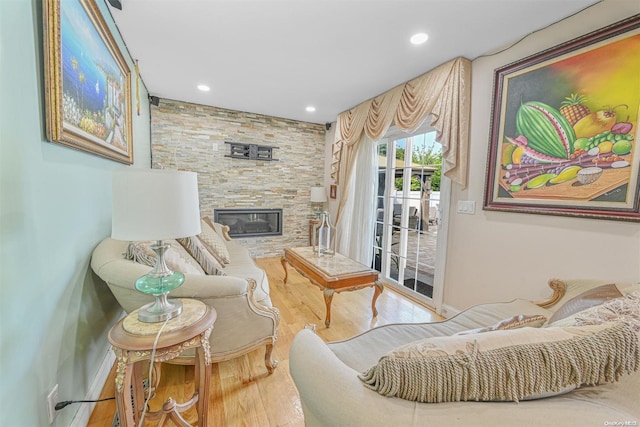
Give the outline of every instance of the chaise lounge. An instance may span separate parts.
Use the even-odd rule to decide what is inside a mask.
[[[395,324],[378,327],[346,340],[327,344],[310,330],[302,330],[295,337],[290,350],[290,371],[299,392],[307,426],[497,426],[518,425],[523,426],[556,425],[570,426],[637,425],[640,421],[640,350],[638,346],[638,331],[640,327],[640,284],[612,284],[596,280],[551,281],[553,295],[549,300],[536,303],[524,300],[474,306],[443,322],[415,324]],[[448,340],[453,341],[466,337],[468,342],[476,343],[470,351],[458,351],[452,356],[437,355],[441,360],[454,358],[455,368],[476,363],[492,335],[528,335],[578,330],[580,335],[587,334],[579,328],[625,329],[632,344],[624,343],[626,362],[611,357],[621,363],[617,370],[607,361],[602,371],[617,372],[608,381],[603,379],[604,373],[596,374],[597,386],[584,385],[587,374],[576,379],[577,362],[569,367],[571,373],[564,387],[557,386],[539,395],[517,396],[524,386],[514,391],[508,386],[513,383],[515,368],[527,352],[518,348],[514,358],[506,364],[507,373],[502,379],[489,370],[492,379],[483,385],[492,390],[501,381],[506,381],[505,391],[492,401],[491,396],[482,398],[481,392],[470,390],[474,372],[467,376],[447,379],[445,370],[438,371],[430,380],[442,384],[462,382],[463,392],[446,394],[443,390],[435,390],[434,399],[443,403],[429,403],[429,393],[419,395],[407,393],[400,399],[402,388],[417,379],[402,375],[408,371],[383,371],[379,369],[385,361],[402,359],[402,352],[432,350]],[[598,358],[597,354],[586,351],[582,358],[585,365]],[[420,369],[427,370],[424,364],[411,374],[421,375]],[[565,356],[553,363],[563,364],[569,358]],[[429,389],[428,380],[417,386]],[[611,328],[605,321],[619,320]],[[604,343],[604,352],[613,345]],[[535,383],[537,374],[529,372]],[[564,343],[556,344],[552,348],[562,347]]]

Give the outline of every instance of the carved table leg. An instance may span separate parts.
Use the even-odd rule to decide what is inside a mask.
[[[204,346],[200,346],[196,350],[195,379],[196,379],[195,388],[195,392],[198,396],[197,406],[198,418],[198,426],[208,426],[208,417],[207,404],[209,397],[211,370],[210,358],[208,354],[208,348],[205,350]],[[208,338],[208,334],[206,338],[203,335],[203,340]]]
[[[134,425],[133,416],[133,406],[131,403],[131,377],[132,373],[127,363],[128,361],[128,353],[118,348],[113,349],[116,354],[116,361],[117,365],[116,372],[116,405],[120,419],[120,425],[125,427]]]
[[[376,303],[378,298],[383,291],[384,290],[384,286],[380,281],[376,281],[375,284],[374,294],[372,300],[372,309],[373,317],[377,317],[378,313],[376,306]]]
[[[133,371],[132,379],[131,380],[133,385],[132,389],[133,397],[133,404],[135,415],[135,420],[138,424],[144,408],[144,404],[146,399],[145,391],[143,385],[144,381],[143,368],[143,363],[139,361],[134,363],[132,367]]]
[[[288,279],[287,261],[285,257],[282,257],[281,260],[282,268],[283,266],[285,276],[284,277],[283,283],[286,284]]]
[[[116,401],[117,409],[120,419],[120,425],[124,427],[133,427],[138,419],[140,413],[136,411],[137,415],[134,422],[134,406],[132,399],[131,389],[133,373],[133,366],[129,363],[128,353],[120,349],[114,348],[117,359],[117,373],[115,381],[116,385]]]
[[[328,328],[330,324],[331,318],[331,306],[332,300],[334,293],[334,289],[328,288],[324,288],[323,292],[325,301],[326,309],[326,313],[325,326]]]

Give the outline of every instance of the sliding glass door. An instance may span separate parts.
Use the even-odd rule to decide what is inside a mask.
[[[394,284],[400,289],[414,293],[421,298],[431,300],[433,296],[437,243],[437,232],[439,217],[439,190],[441,158],[440,146],[435,140],[435,132],[423,133],[411,136],[395,135],[391,132],[378,143],[378,158],[379,166],[374,253],[374,266],[386,281]]]

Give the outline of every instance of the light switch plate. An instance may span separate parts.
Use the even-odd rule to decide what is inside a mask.
[[[457,212],[460,213],[467,214],[471,214],[471,215],[475,213],[475,201],[469,201],[459,200],[457,206]]]

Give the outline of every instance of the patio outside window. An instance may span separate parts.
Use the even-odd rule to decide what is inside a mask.
[[[428,298],[432,298],[435,262],[441,159],[441,147],[435,140],[435,131],[398,139],[389,138],[381,140],[378,145],[378,156],[379,168],[374,251],[374,268],[381,272],[383,278],[391,282],[409,289]]]

